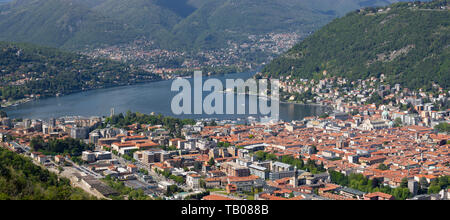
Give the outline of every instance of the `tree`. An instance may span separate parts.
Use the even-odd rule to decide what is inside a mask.
[[[434,127],[437,131],[441,132],[445,132],[450,133],[450,124],[448,123],[447,123],[443,122],[445,123],[440,123]]]
[[[429,185],[429,184],[426,178],[425,177],[421,177],[419,181],[420,185],[423,187],[427,188]]]
[[[231,144],[227,142],[219,142],[217,145],[217,147],[222,148],[227,148],[231,146]]]
[[[269,153],[269,154],[266,155],[266,159],[269,160],[276,161],[277,160],[277,156],[274,154]]]
[[[436,194],[440,192],[441,188],[437,185],[434,185],[432,183],[428,189],[428,194]]]
[[[440,188],[442,189],[446,189],[450,184],[450,176],[443,176],[438,179]]]
[[[195,162],[194,165],[194,170],[196,170],[197,171],[202,169],[202,164],[198,162]]]
[[[400,187],[408,188],[408,182],[407,178],[402,178],[401,182]]]
[[[166,195],[168,196],[172,196],[174,193],[182,191],[183,190],[177,187],[179,186],[175,185],[170,185],[167,189]]]
[[[312,149],[311,152],[312,154],[316,154],[318,151],[316,146],[314,145],[312,145]]]
[[[318,167],[318,171],[322,172],[326,170],[325,169],[323,161],[321,161],[320,165]]]
[[[371,183],[371,187],[372,189],[377,188],[379,187],[381,183],[379,179],[377,178],[373,178]]]
[[[4,118],[8,117],[6,112],[2,110],[0,110],[0,118]]]
[[[289,198],[291,198],[295,197],[294,193],[292,191],[289,195]]]
[[[328,113],[324,113],[320,115],[319,118],[323,119],[329,117],[329,114]]]
[[[408,198],[411,194],[408,188],[403,187],[399,187],[394,189],[393,188],[393,193],[392,193],[394,197],[398,200],[404,200]]]
[[[213,166],[215,165],[215,161],[214,158],[211,157],[208,163],[208,165]]]
[[[394,127],[400,127],[402,125],[402,121],[401,118],[396,118],[394,121]]]
[[[38,151],[43,148],[46,144],[42,137],[40,136],[36,136],[35,138],[34,136],[30,142],[30,146],[34,151]]]
[[[202,188],[206,188],[206,183],[204,179],[201,179],[199,182],[200,187]]]
[[[168,177],[173,180],[179,184],[183,184],[185,182],[183,177],[179,176],[171,175]]]
[[[263,151],[257,151],[255,154],[256,158],[258,161],[262,161],[266,160],[266,157],[267,153]]]
[[[46,142],[41,136],[36,136],[38,137],[33,137],[30,143],[31,148],[35,151],[44,152],[42,153],[51,155],[62,154],[67,154],[73,156],[80,156],[82,153],[82,151],[91,150],[93,146],[87,144],[78,139],[66,138],[62,140],[58,139],[51,139]]]
[[[378,169],[383,170],[387,170],[390,168],[388,166],[382,163],[380,163],[378,167]]]
[[[149,174],[148,170],[144,169],[140,169],[139,172],[145,175],[149,175]]]

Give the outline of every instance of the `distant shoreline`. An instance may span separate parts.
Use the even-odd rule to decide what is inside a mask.
[[[50,110],[45,110],[44,113],[40,113],[40,108],[44,107],[48,105],[46,99],[58,99],[57,97],[48,96],[39,98],[28,101],[36,101],[24,106],[18,105],[20,107],[12,106],[4,109],[7,113],[11,113],[12,118],[25,118],[29,117],[34,118],[45,118],[49,115],[56,115],[51,117],[57,117],[60,115],[70,116],[77,115],[82,115],[86,116],[99,115],[109,112],[110,108],[102,109],[101,114],[94,110],[93,111],[80,109],[74,109],[70,110],[68,106],[64,104],[60,107],[65,110],[61,113],[57,111],[52,111],[53,107],[49,106]],[[49,103],[59,102],[66,103],[64,100],[68,100],[63,96],[69,96],[74,95],[79,102],[84,102],[83,97],[79,100],[78,96],[84,96],[93,93],[110,93],[110,91],[121,90],[123,88],[128,91],[130,89],[139,89],[141,84],[145,87],[155,87],[152,85],[164,85],[164,88],[168,86],[170,90],[170,82],[176,79],[174,78],[168,79],[155,80],[146,82],[135,83],[128,85],[112,86],[101,88],[85,90],[79,92],[75,92],[61,96],[61,101],[50,101]],[[282,109],[297,106],[296,109],[310,108],[315,109],[313,115],[317,115],[325,112],[329,112],[332,106],[313,103],[295,103],[280,101]],[[250,77],[255,72],[248,72],[246,73],[240,73],[228,74],[220,76],[219,79],[234,78],[245,78]],[[244,118],[247,116],[243,116],[217,117],[215,116],[211,117],[206,115],[202,117],[193,117],[196,118],[201,118],[208,119],[206,118],[229,119]],[[170,114],[170,108],[163,107],[159,111],[158,108],[149,108],[152,109],[156,109],[151,111],[165,115]],[[292,117],[304,117],[302,113],[298,113],[298,116],[286,116],[285,120],[291,120]],[[122,111],[123,106],[117,102],[112,107],[116,106]],[[134,109],[133,111],[147,112],[146,110],[140,109]],[[166,90],[159,88],[160,93],[166,93]],[[168,101],[170,106],[170,100],[166,100],[163,106],[167,106]],[[268,99],[259,95],[258,99],[263,100]],[[90,108],[82,103],[80,106],[85,106],[82,108]],[[204,79],[210,78],[219,77],[217,76],[211,76]],[[156,100],[164,101],[155,97]],[[222,93],[225,91],[216,91]],[[175,117],[181,118],[178,116],[172,116]],[[87,103],[90,100],[86,100]],[[42,102],[44,104],[38,104]]]
[[[97,88],[93,88],[75,91],[64,94],[56,94],[44,96],[42,96],[39,98],[34,97],[32,98],[29,97],[17,100],[12,101],[12,103],[6,105],[2,104],[1,103],[1,108],[3,109],[11,107],[16,107],[29,102],[48,98],[60,97],[75,94],[89,91],[93,91],[102,89],[117,88],[128,86],[130,86],[144,84],[169,80],[173,80],[171,79],[159,79],[161,80],[156,80],[140,82],[132,83],[128,84],[114,85],[101,87]]]
[[[186,77],[186,75],[182,76],[181,75],[179,76],[174,76],[171,78],[167,78],[161,77],[161,79],[157,80],[146,81],[133,83],[126,84],[122,84],[106,86],[98,88],[93,88],[82,90],[75,91],[64,94],[56,94],[44,96],[39,97],[41,98],[32,97],[34,98],[28,97],[12,101],[10,102],[12,103],[6,102],[9,104],[0,104],[0,107],[3,109],[20,106],[21,105],[32,101],[44,99],[48,98],[59,97],[75,94],[90,91],[98,90],[102,89],[117,88],[128,86],[139,85],[157,82],[174,80],[178,77]],[[206,75],[206,77],[218,76],[221,75],[236,74],[250,72],[255,72],[255,73],[259,70],[255,69],[254,70],[250,70],[245,72],[233,73],[219,73],[211,75]]]
[[[313,106],[328,107],[332,109],[333,109],[333,107],[329,105],[320,104],[316,103],[299,103],[284,101],[279,101],[279,103],[288,104],[300,105],[309,106]],[[270,98],[270,97],[266,95],[264,96],[256,94],[238,93],[237,93],[233,91],[229,91],[223,90],[225,91],[219,91],[220,93],[239,94],[237,95],[241,94],[255,96],[266,98]]]

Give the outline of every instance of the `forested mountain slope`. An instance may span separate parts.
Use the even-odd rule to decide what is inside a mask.
[[[383,8],[371,8],[350,13],[346,16],[335,20],[312,35],[264,68],[263,73],[275,77],[282,75],[290,75],[300,78],[325,77],[321,74],[326,70],[329,75],[346,77],[350,79],[362,79],[372,76],[385,75],[390,83],[398,83],[411,88],[430,87],[433,82],[438,83],[441,87],[448,88],[450,84],[450,18],[450,12],[447,0],[439,0],[428,3],[415,4],[411,3],[399,3]]]
[[[119,85],[125,85],[140,82],[153,81],[161,78],[158,76],[130,66],[114,61],[99,59],[95,59],[85,56],[73,53],[66,52],[55,49],[27,44],[16,44],[0,42],[0,99],[19,99],[33,95],[52,96],[58,94],[68,94],[74,92],[90,89]]]

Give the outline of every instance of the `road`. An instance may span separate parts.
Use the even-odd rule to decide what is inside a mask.
[[[113,158],[118,160],[118,161],[121,165],[125,166],[129,164],[134,164],[139,169],[143,169],[147,170],[149,174],[152,178],[154,180],[157,182],[160,182],[165,181],[178,186],[180,188],[187,192],[190,190],[194,190],[193,189],[184,184],[182,185],[177,183],[171,179],[166,178],[163,176],[158,174],[152,170],[146,165],[139,161],[134,162],[126,160],[124,158],[113,154]]]
[[[98,179],[104,178],[103,177],[103,176],[90,170],[85,167],[77,165],[77,164],[68,158],[65,158],[67,162],[71,163],[75,169],[86,174],[94,177]],[[31,151],[30,147],[23,145],[21,145],[15,142],[10,142],[10,144],[17,148],[19,148],[23,150],[24,152],[31,153]],[[52,161],[52,160],[51,161],[55,166],[59,166]]]
[[[23,150],[24,152],[31,153],[31,149],[27,146],[18,144],[19,143],[14,142],[10,142],[8,143],[12,145],[16,148],[19,148]]]
[[[102,176],[102,175],[90,170],[87,168],[86,167],[77,165],[77,164],[68,158],[66,158],[66,162],[67,161],[70,163],[72,163],[73,167],[78,170],[86,174],[94,177],[98,179],[104,178],[104,176]]]

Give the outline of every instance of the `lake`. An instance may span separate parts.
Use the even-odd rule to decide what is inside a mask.
[[[259,114],[255,115],[246,114],[242,115],[208,115],[204,114],[198,115],[173,115],[171,108],[171,100],[179,92],[170,92],[172,81],[169,81],[161,81],[135,85],[93,90],[57,97],[46,98],[32,101],[18,106],[10,107],[4,109],[10,117],[15,118],[43,119],[56,118],[66,116],[109,116],[112,108],[116,114],[121,112],[124,113],[129,110],[133,112],[139,112],[148,114],[153,112],[159,114],[181,118],[189,118],[196,119],[205,118],[228,119],[246,118],[252,116],[258,118],[263,116]],[[285,103],[280,103],[280,119],[285,121],[300,120],[307,116],[319,115],[325,112],[327,108],[322,106],[312,105],[305,105]],[[203,77],[203,81],[209,78],[216,78],[222,81],[225,87],[225,79],[234,79],[238,78],[247,79],[253,76],[255,72],[239,73],[207,77]],[[210,92],[204,92],[203,97],[207,96]],[[193,87],[193,79],[188,79],[191,83]]]

